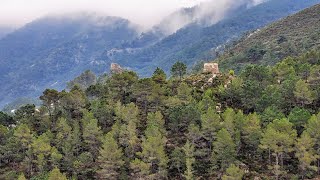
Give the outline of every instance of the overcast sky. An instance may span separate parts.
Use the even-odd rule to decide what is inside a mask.
[[[110,15],[124,17],[136,23],[147,27],[157,23],[165,16],[177,9],[183,7],[189,7],[200,3],[207,0],[0,0],[0,25],[12,25],[19,26],[31,21],[34,19],[50,14],[59,13],[70,13],[80,11],[85,11],[103,13]]]

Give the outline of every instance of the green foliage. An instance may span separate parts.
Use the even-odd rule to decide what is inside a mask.
[[[26,180],[26,179],[23,173],[20,175],[19,174],[18,180]]]
[[[319,6],[314,6],[292,16],[282,19],[263,28],[249,33],[226,49],[226,53],[217,60],[223,69],[235,69],[238,73],[248,65],[252,64],[273,65],[285,58],[289,56],[296,56],[309,50],[316,49],[320,47],[315,37],[319,37],[319,30],[316,25],[315,21],[319,18],[318,12],[319,10]],[[305,80],[310,72],[310,65],[304,64],[303,60],[295,71]],[[292,72],[293,68],[285,68],[283,63],[276,72],[277,72],[280,81],[282,81],[284,76],[288,74],[288,72]],[[280,2],[285,4],[285,1]],[[274,1],[269,3],[275,3]],[[283,6],[290,7],[285,5]]]
[[[142,151],[137,153],[137,155],[141,157],[143,163],[148,164],[149,168],[148,167],[149,171],[146,175],[151,178],[154,178],[159,179],[167,177],[167,166],[168,160],[167,156],[165,152],[165,144],[167,140],[165,136],[166,134],[164,127],[164,122],[163,117],[160,112],[159,112],[148,114],[147,127],[145,131],[145,136],[142,140],[142,144],[141,145]]]
[[[131,158],[135,156],[135,154],[138,150],[140,145],[140,141],[138,137],[137,131],[137,127],[139,110],[135,105],[134,103],[131,103],[125,106],[119,102],[116,104],[115,111],[116,117],[118,118],[116,123],[114,124],[113,131],[115,131],[115,135],[118,139],[119,145],[123,147],[125,156]]]
[[[313,91],[309,89],[309,85],[304,81],[303,80],[299,80],[296,84],[294,94],[297,101],[303,105],[307,104],[311,104],[315,98],[314,92]]]
[[[102,132],[100,126],[99,128],[97,119],[95,119],[91,113],[85,113],[85,114],[82,121],[83,131],[83,138],[84,142],[89,150],[95,157],[98,156],[99,150],[99,148],[101,145]]]
[[[244,175],[244,171],[242,170],[238,167],[233,164],[232,164],[226,169],[226,173],[227,174],[223,175],[222,180],[242,180],[242,179]]]
[[[274,155],[276,160],[275,161],[273,168],[273,172],[276,178],[277,179],[278,179],[280,175],[284,173],[281,168],[280,161],[282,162],[283,160],[284,153],[288,153],[294,151],[293,147],[295,140],[297,136],[297,132],[292,127],[293,125],[287,119],[283,118],[284,119],[277,119],[275,120],[267,126],[266,130],[263,134],[262,136],[260,148],[273,152],[272,155]]]
[[[167,77],[165,73],[161,68],[157,67],[152,76],[152,80],[156,82],[161,84],[164,83],[165,83]]]
[[[191,180],[195,179],[193,171],[193,164],[195,163],[194,152],[194,146],[188,141],[187,141],[183,148],[184,154],[185,152],[186,164],[186,171],[184,172],[184,176],[187,180]]]
[[[201,74],[177,81],[173,79],[167,80],[161,69],[157,69],[153,77],[139,79],[134,72],[128,71],[110,76],[103,76],[104,80],[84,91],[75,86],[70,92],[64,91],[46,90],[41,97],[43,106],[28,105],[21,107],[12,117],[0,112],[0,179],[16,179],[23,173],[26,179],[60,179],[198,179],[208,179],[215,177],[226,179],[234,179],[249,178],[258,176],[271,179],[306,178],[315,178],[318,170],[317,164],[320,160],[320,126],[319,99],[320,85],[316,78],[319,61],[318,56],[308,53],[300,57],[288,58],[274,66],[267,67],[256,65],[248,66],[239,76],[221,73],[212,81],[219,81],[208,86],[208,77]],[[307,96],[311,91],[312,101]],[[302,61],[305,66],[299,67]],[[246,171],[245,177],[242,170]]]
[[[118,145],[114,138],[112,133],[108,133],[103,140],[103,144],[101,149],[100,150],[100,155],[98,159],[99,163],[100,170],[97,171],[97,172],[99,179],[118,179],[119,177],[121,167],[124,165],[123,156],[122,150],[121,149]]]
[[[305,109],[301,108],[295,107],[290,113],[288,116],[289,122],[290,120],[291,124],[292,122],[300,135],[303,130],[303,128],[309,119],[310,119],[311,115],[309,111]]]
[[[59,169],[57,168],[55,168],[51,171],[50,172],[48,178],[48,180],[67,180],[67,176],[66,178],[65,174],[61,173]]]
[[[183,173],[186,169],[186,156],[183,148],[176,147],[171,153],[169,157],[168,168],[169,174],[171,174],[171,176],[176,177],[182,178],[182,175]]]
[[[12,117],[3,112],[0,111],[0,124],[6,126],[11,125],[9,124],[14,124],[15,123]]]
[[[300,169],[302,172],[302,179],[304,179],[307,170],[311,170],[316,171],[317,169],[317,167],[312,165],[312,163],[316,161],[318,157],[315,150],[313,148],[315,144],[314,139],[310,137],[311,136],[307,133],[303,133],[301,137],[296,141],[296,156],[299,160],[299,164]]]
[[[181,81],[181,80],[186,73],[187,67],[185,64],[179,61],[177,61],[171,68],[171,72],[172,76],[177,77],[179,77],[180,81]]]
[[[229,132],[224,128],[217,133],[217,137],[216,141],[213,142],[213,148],[212,159],[213,165],[215,169],[225,170],[228,166],[235,162],[236,154],[236,146]]]
[[[86,71],[79,76],[77,77],[73,80],[69,82],[68,82],[67,86],[70,90],[71,89],[75,86],[78,86],[83,90],[87,89],[89,86],[94,85],[97,81],[97,79],[94,73],[89,70]]]

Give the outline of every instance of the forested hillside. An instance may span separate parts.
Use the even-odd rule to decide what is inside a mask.
[[[107,17],[102,15],[89,13],[80,13],[48,16],[33,21],[0,39],[0,107],[19,98],[36,98],[46,88],[64,89],[67,82],[88,69],[100,74],[108,70],[111,63],[115,62],[136,71],[141,76],[145,77],[151,75],[154,69],[159,66],[169,73],[170,66],[177,60],[181,60],[190,67],[196,62],[203,60],[212,60],[221,49],[217,47],[237,38],[247,31],[262,27],[279,19],[320,2],[320,0],[271,0],[256,6],[252,6],[252,0],[244,0],[238,1],[232,0],[234,5],[216,9],[215,0],[198,6],[179,10],[166,18],[149,31],[141,33],[141,28],[124,19],[116,17]],[[201,14],[202,9],[207,11]]]
[[[159,42],[153,45],[133,52],[131,51],[120,51],[112,56],[114,57],[108,57],[105,53],[100,59],[109,58],[118,63],[132,68],[142,75],[151,75],[154,68],[159,67],[163,68],[167,73],[174,62],[173,60],[180,60],[184,62],[189,66],[193,65],[198,61],[204,60],[208,61],[216,58],[217,52],[220,52],[222,47],[227,43],[231,41],[236,40],[246,32],[251,30],[255,30],[287,16],[295,13],[320,2],[319,0],[270,0],[253,7],[241,6],[228,12],[228,15],[220,21],[210,26],[204,26],[200,23],[192,23],[173,34],[163,39]]]
[[[0,113],[0,179],[138,179],[281,179],[305,179],[317,177],[319,173],[320,119],[319,107],[320,103],[320,49],[311,51],[296,58],[285,58],[274,66],[250,65],[237,75],[232,71],[219,74],[212,79],[212,74],[204,73],[185,76],[187,66],[178,61],[171,69],[172,76],[169,80],[163,70],[158,67],[150,78],[139,78],[135,72],[129,71],[96,77],[89,70],[68,84],[74,87],[69,91],[45,90],[40,98],[44,104],[40,107],[27,105],[17,110],[12,115]]]
[[[226,53],[217,61],[225,68],[240,69],[251,63],[268,65],[272,65],[279,61],[283,58],[289,56],[296,56],[311,49],[320,47],[320,4],[310,7],[296,14],[283,19],[281,21],[273,23],[266,27],[250,33],[244,37],[234,46],[228,49]]]

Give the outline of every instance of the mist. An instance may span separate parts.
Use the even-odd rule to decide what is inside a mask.
[[[117,16],[128,19],[133,22],[144,26],[145,27],[150,27],[159,22],[162,18],[180,8],[193,6],[205,0],[133,0],[63,0],[0,0],[0,25],[7,25],[20,26],[33,20],[45,16],[53,14],[62,14],[82,11],[83,12],[87,11],[112,16]]]
[[[161,22],[161,27],[166,34],[170,34],[190,23],[195,22],[210,25],[218,22],[225,17],[227,13],[240,6],[246,4],[250,6],[258,5],[265,0],[134,0],[136,1],[128,0],[27,0],[0,0],[0,25],[18,27],[23,25],[36,19],[44,16],[62,14],[70,14],[80,12],[90,12],[107,16],[118,16],[129,20],[135,24],[141,25],[142,29],[146,30]],[[189,10],[193,13],[184,13]],[[186,8],[188,9],[181,10],[181,8]]]
[[[160,27],[165,34],[171,34],[175,32],[179,29],[191,23],[196,23],[200,24],[204,26],[209,26],[215,24],[225,18],[230,13],[231,13],[241,6],[245,6],[248,8],[255,6],[267,1],[268,0],[211,0],[205,1],[200,3],[192,8],[185,8],[181,10],[177,11],[166,18],[160,23]]]

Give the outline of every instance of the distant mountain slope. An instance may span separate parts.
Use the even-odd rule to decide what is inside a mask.
[[[165,38],[159,42],[149,47],[133,51],[131,49],[128,51],[124,50],[116,52],[112,57],[104,58],[110,59],[126,66],[131,67],[142,75],[147,75],[151,73],[156,66],[158,66],[168,70],[173,63],[177,60],[181,60],[185,62],[189,65],[193,65],[197,61],[203,59],[207,59],[207,60],[215,58],[214,50],[221,45],[225,44],[226,42],[237,38],[247,31],[256,29],[264,26],[272,22],[320,2],[320,0],[272,0],[246,10],[240,7],[239,11],[232,14],[226,19],[209,27],[200,26],[196,23],[191,24],[188,26]]]
[[[215,49],[227,42],[239,38],[245,31],[254,30],[281,18],[320,2],[320,0],[271,0],[257,6],[251,6],[254,0],[243,0],[237,1],[236,5],[228,7],[223,11],[211,9],[216,1],[212,0],[210,5],[204,4],[192,8],[182,9],[170,15],[150,31],[141,34],[137,27],[125,19],[114,17],[106,17],[89,14],[82,14],[42,18],[30,23],[0,39],[0,106],[18,97],[36,97],[46,88],[65,89],[66,82],[72,79],[85,70],[90,69],[96,73],[101,73],[108,70],[111,62],[116,62],[125,67],[133,69],[143,76],[151,74],[158,65],[167,71],[176,60],[182,60],[190,66],[199,60],[207,60],[215,58]],[[164,31],[170,29],[171,25],[178,25],[183,28],[175,32],[175,27],[168,32]],[[182,24],[177,23],[181,18],[187,21]],[[199,14],[203,7],[207,11],[203,14]]]
[[[253,2],[256,0],[242,0],[238,1],[232,0],[210,0],[201,3],[195,6],[186,8],[182,8],[172,13],[167,16],[159,23],[146,32],[143,32],[138,38],[127,44],[123,44],[120,48],[140,48],[147,47],[154,44],[158,42],[164,38],[175,33],[179,30],[188,26],[192,24],[200,28],[207,27],[220,21],[225,18],[238,13],[237,11],[242,11],[257,4],[258,3]]]
[[[138,33],[132,24],[127,20],[115,17],[103,17],[94,15],[82,14],[78,14],[71,17],[48,17],[37,20],[19,29],[0,40],[0,79],[1,83],[0,90],[0,104],[18,96],[27,96],[34,97],[40,94],[44,88],[56,88],[58,89],[65,88],[66,82],[72,79],[86,69],[90,69],[98,73],[109,70],[109,65],[105,61],[101,61],[96,57],[105,51],[107,51],[128,41],[131,41],[137,37]]]
[[[318,4],[272,24],[262,29],[249,34],[238,42],[239,43],[227,51],[219,60],[220,66],[225,69],[230,68],[234,69],[238,71],[244,66],[250,63],[271,65],[288,56],[295,56],[315,48],[320,48],[320,4]]]
[[[15,30],[14,29],[13,27],[4,26],[0,26],[0,39],[1,39],[5,36]]]

